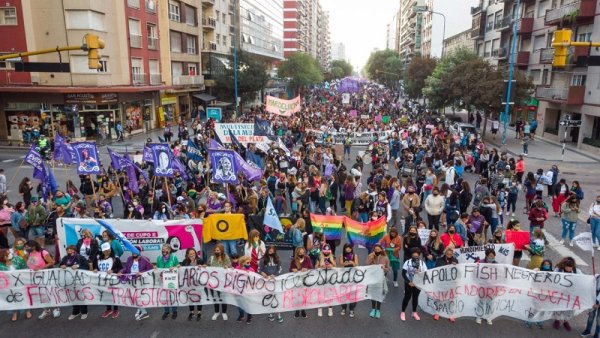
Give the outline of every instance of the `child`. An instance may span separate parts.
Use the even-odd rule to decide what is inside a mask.
[[[249,272],[256,272],[251,266],[251,257],[246,256],[242,256],[244,257],[239,258],[239,263],[236,269]],[[239,315],[237,319],[237,323],[243,321],[245,316],[246,316],[246,324],[250,324],[252,320],[252,315],[248,313],[246,313],[241,307],[238,308],[239,312]],[[232,267],[233,265],[233,256],[232,258]]]
[[[530,261],[527,267],[529,269],[539,269],[542,265],[545,248],[546,240],[545,236],[540,228],[535,228],[533,231],[533,236],[531,237],[530,244],[525,246],[530,253],[531,257]]]

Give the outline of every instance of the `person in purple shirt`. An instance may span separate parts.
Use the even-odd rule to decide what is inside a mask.
[[[469,245],[482,245],[485,241],[485,231],[487,224],[483,215],[482,216],[478,207],[474,207],[471,214],[466,222],[468,230]]]
[[[138,245],[135,247],[139,250],[139,254],[132,254],[127,260],[122,269],[118,272],[118,276],[124,281],[133,280],[137,278],[144,272],[152,270],[153,266],[149,259],[141,255],[142,247]],[[149,317],[147,310],[144,308],[138,308],[135,315],[135,319],[139,321],[145,319]]]

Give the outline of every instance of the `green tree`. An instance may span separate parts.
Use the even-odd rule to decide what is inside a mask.
[[[244,101],[249,101],[254,99],[257,92],[261,91],[266,85],[269,78],[267,71],[267,65],[259,60],[256,56],[238,50],[237,55],[237,66],[238,72],[237,77],[238,96]],[[234,91],[234,87],[233,56],[229,56],[229,64],[222,73],[216,75],[216,81],[220,90],[217,94],[226,97],[233,97]]]
[[[323,73],[317,61],[310,55],[300,52],[296,52],[289,57],[289,58],[282,62],[278,70],[278,76],[281,78],[290,78],[290,85],[294,90],[296,92],[303,87],[309,85],[322,82],[324,78]]]
[[[423,89],[425,86],[425,81],[433,72],[436,67],[437,59],[428,57],[420,57],[412,59],[408,66],[404,75],[404,85],[405,91],[410,98],[419,99],[423,94]]]
[[[385,85],[390,86],[396,85],[402,76],[404,62],[395,51],[387,49],[385,50],[372,52],[365,66],[364,70],[367,76],[372,80]]]
[[[333,76],[333,70],[334,68],[338,68],[342,70],[341,74],[343,75],[337,77],[333,77],[334,79],[336,78],[340,78],[344,77],[351,76],[353,72],[353,66],[348,62],[344,60],[333,60],[331,63],[331,67],[332,71],[331,72]]]

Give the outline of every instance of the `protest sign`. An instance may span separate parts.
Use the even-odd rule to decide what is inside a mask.
[[[265,224],[263,216],[259,215],[250,215],[248,218],[248,224],[251,229],[255,229],[259,231],[264,242],[267,247],[271,245],[275,246],[279,250],[293,250],[294,248],[292,244],[292,234],[291,230],[293,223],[289,217],[279,217],[283,229],[283,233]]]
[[[270,113],[281,116],[290,117],[292,114],[300,111],[301,101],[300,95],[293,99],[289,100],[280,99],[272,96],[266,96],[266,106],[265,110]]]
[[[163,289],[177,289],[179,284],[178,281],[178,273],[175,269],[174,271],[163,271],[162,274]]]
[[[424,245],[427,243],[431,230],[431,229],[424,228],[420,228],[419,230],[418,228],[418,234],[421,240],[422,245]]]
[[[122,235],[133,245],[140,245],[143,250],[142,254],[154,262],[161,256],[161,248],[163,244],[169,244],[180,261],[185,258],[185,250],[189,248],[202,249],[202,220],[198,219],[178,220],[160,221],[146,220],[106,219],[101,221],[108,223],[112,228],[111,232]],[[59,240],[59,249],[61,256],[66,255],[66,248],[70,245],[76,245],[84,229],[89,229],[96,238],[100,238],[103,231],[107,229],[99,224],[96,220],[88,218],[84,219],[72,218],[59,218],[57,222],[57,232]],[[129,256],[130,252],[127,248],[121,259]]]
[[[217,183],[223,183],[238,184],[238,165],[236,160],[235,162],[235,152],[232,150],[209,149],[209,154],[212,173],[212,182]]]
[[[271,143],[267,136],[257,136],[254,131],[255,125],[254,123],[216,123],[214,131],[220,140],[224,143],[232,143],[231,137],[229,135],[230,132],[235,135],[238,141],[243,144],[252,143]]]
[[[477,263],[481,261],[485,258],[485,249],[494,249],[496,254],[496,262],[500,264],[512,264],[515,249],[514,244],[510,243],[506,244],[488,244],[481,246],[473,246],[464,248],[454,249],[454,255],[459,263]]]
[[[77,142],[71,144],[76,156],[77,166],[77,174],[101,174],[100,163],[96,146],[95,142]]]
[[[525,245],[529,245],[530,243],[531,233],[528,231],[506,231],[505,234],[505,242],[508,243],[513,243],[515,247],[516,250],[526,250]]]
[[[150,144],[149,147],[152,155],[154,166],[154,175],[158,177],[173,177],[174,173],[173,165],[172,163],[173,159],[173,155],[171,150],[167,144]]]
[[[350,94],[348,93],[343,93],[342,96],[342,104],[349,104],[350,102]]]
[[[506,264],[476,264],[470,263],[441,267],[418,273],[413,281],[422,292],[419,298],[419,303],[423,310],[431,314],[438,314],[445,318],[473,317],[491,319],[501,316],[511,317],[520,320],[534,322],[552,319],[568,319],[590,309],[595,303],[595,277],[590,275],[535,271]]]
[[[192,305],[208,305],[218,303],[231,304],[253,314],[275,313],[351,303],[370,299],[383,302],[385,294],[383,269],[379,265],[347,268],[319,269],[281,275],[273,279],[264,278],[258,274],[240,270],[211,267],[204,268],[194,267],[181,267],[175,270],[178,275],[176,279],[167,283],[167,287],[172,283],[176,288],[164,288],[162,275],[169,270],[153,270],[143,273],[139,276],[118,276],[84,270],[62,269],[51,269],[35,271],[25,270],[6,272],[0,272],[0,309],[9,310],[58,307],[77,305],[112,305],[124,307],[149,308],[156,307],[180,307]]]
[[[383,141],[387,140],[390,135],[395,131],[392,130],[384,130],[386,131],[372,132],[352,132],[348,133],[344,132],[331,132],[332,143],[335,144],[343,145],[345,140],[347,136],[350,136],[352,145],[368,145],[372,143],[375,137],[377,137],[379,141]],[[314,129],[309,129],[306,131],[313,133],[316,138],[316,143],[324,143],[324,132],[320,130]]]

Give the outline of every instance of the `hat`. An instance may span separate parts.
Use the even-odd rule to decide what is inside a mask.
[[[512,169],[510,167],[510,165],[506,165],[506,169],[508,170]]]
[[[177,202],[183,202],[184,201],[184,197],[183,196],[179,196],[178,198],[177,196]]]
[[[110,251],[111,249],[111,247],[109,243],[103,243],[101,246],[101,251]]]
[[[34,196],[33,195],[30,199],[30,202],[38,202],[38,197]]]

